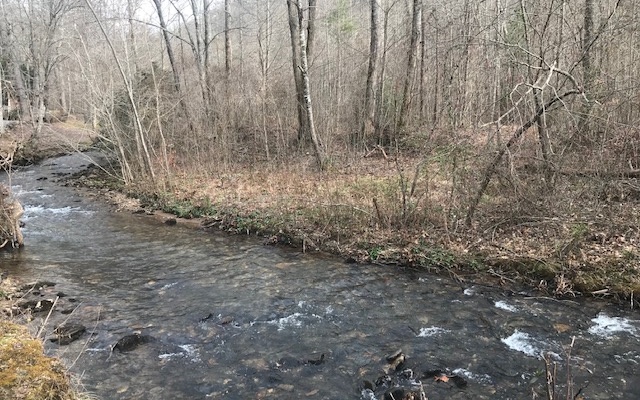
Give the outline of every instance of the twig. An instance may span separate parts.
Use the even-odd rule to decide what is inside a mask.
[[[379,223],[385,227],[386,227],[386,224],[383,218],[380,208],[378,204],[377,198],[374,197],[373,200],[374,208],[375,208],[378,219],[381,222]]]
[[[567,360],[566,362],[567,364],[566,369],[567,379],[566,386],[567,384],[566,400],[571,400],[573,397],[573,386],[571,380],[572,377],[571,372],[571,352],[575,342],[575,336],[573,336],[571,343],[566,351]]]
[[[499,277],[500,279],[508,281],[512,283],[516,283],[515,280],[509,278],[505,276],[494,271],[493,268],[491,268],[486,272],[488,272],[493,275]]]
[[[89,342],[95,333],[97,328],[98,323],[100,320],[100,309],[98,309],[98,314],[93,328],[89,334],[89,336],[85,342],[84,343],[82,348],[79,352],[77,356],[74,360],[69,367],[69,369],[74,366],[77,361],[78,361],[80,357],[84,352]]]
[[[38,338],[39,338],[43,331],[56,305],[59,298],[59,296],[56,296],[56,297],[47,315],[47,316],[43,322],[36,336]]]

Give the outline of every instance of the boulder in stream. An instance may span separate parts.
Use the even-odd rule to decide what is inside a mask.
[[[140,345],[152,341],[153,339],[152,337],[147,335],[143,335],[139,333],[135,333],[133,334],[127,335],[118,340],[112,347],[112,351],[117,349],[121,352],[128,352],[136,349]]]

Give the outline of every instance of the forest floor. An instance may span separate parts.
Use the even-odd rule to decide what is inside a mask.
[[[457,280],[515,287],[525,286],[549,295],[561,297],[594,296],[638,306],[636,298],[640,290],[640,182],[636,179],[595,178],[578,174],[559,176],[552,191],[532,190],[535,185],[521,185],[522,193],[513,194],[513,180],[538,179],[506,172],[498,175],[482,200],[470,228],[461,223],[466,206],[459,187],[478,185],[452,172],[450,159],[456,155],[443,150],[428,159],[418,153],[393,156],[380,149],[358,154],[333,156],[327,171],[317,172],[313,157],[303,153],[295,159],[275,162],[258,161],[236,162],[231,167],[203,169],[204,161],[190,168],[172,159],[171,174],[156,182],[125,186],[96,167],[69,184],[91,188],[109,196],[120,210],[166,212],[206,228],[260,236],[265,243],[295,246],[306,252],[324,251],[339,255],[352,262],[367,262],[421,268],[449,275]],[[90,137],[78,122],[48,124],[40,143],[42,155],[84,147]]]

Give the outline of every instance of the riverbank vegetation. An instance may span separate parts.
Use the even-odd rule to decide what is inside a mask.
[[[326,250],[356,261],[406,265],[442,271],[457,279],[480,279],[500,283],[522,282],[557,296],[590,295],[624,300],[637,307],[640,230],[640,159],[637,97],[640,12],[634,2],[608,1],[521,0],[476,2],[427,0],[399,1],[234,0],[197,2],[124,0],[3,2],[2,57],[6,97],[15,107],[7,112],[32,132],[20,149],[31,149],[47,128],[76,115],[118,162],[111,181],[149,208],[166,210],[182,217],[204,217],[204,226],[264,236],[267,243],[291,243],[307,251]],[[9,17],[24,29],[8,30]],[[97,176],[84,179],[85,183],[106,182]]]

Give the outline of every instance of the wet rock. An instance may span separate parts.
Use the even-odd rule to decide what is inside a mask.
[[[315,359],[308,359],[306,363],[310,365],[320,365],[324,363],[325,361],[325,355],[323,352],[319,358]]]
[[[308,365],[318,366],[325,362],[325,355],[326,354],[322,353],[319,358],[306,359],[302,359],[289,356],[285,356],[281,358],[276,362],[275,367],[280,370],[284,371],[289,370]]]
[[[390,354],[385,357],[389,364],[387,367],[388,372],[394,371],[398,371],[402,369],[406,359],[405,355],[400,348],[398,350]]]
[[[296,368],[301,366],[305,363],[301,360],[293,357],[287,356],[281,358],[276,362],[276,366],[278,369],[285,370]]]
[[[375,388],[375,384],[372,382],[368,380],[364,380],[361,387],[362,390],[369,390],[373,392],[373,391]]]
[[[78,323],[66,323],[61,325],[60,325],[54,329],[55,336],[49,339],[51,341],[57,343],[60,345],[67,345],[78,339],[83,335],[87,328],[83,325]]]
[[[454,375],[450,377],[450,379],[456,386],[457,387],[461,389],[466,388],[468,384],[467,380],[462,377],[458,375]]]
[[[401,388],[393,388],[385,392],[383,399],[386,400],[402,400],[407,399],[408,394],[409,394],[405,389]]]
[[[117,349],[121,352],[128,352],[136,349],[139,345],[150,342],[153,338],[147,335],[143,335],[139,333],[133,333],[135,334],[127,335],[118,340],[115,345],[112,346],[112,351]]]
[[[199,322],[205,322],[211,319],[212,317],[213,319],[213,315],[214,314],[210,313],[208,315],[200,319]]]
[[[49,281],[38,281],[36,282],[23,285],[20,289],[22,291],[27,291],[34,290],[39,291],[47,287],[52,287],[56,285],[56,283]]]
[[[40,300],[39,298],[34,300],[30,300],[24,301],[17,305],[24,310],[30,310],[33,312],[48,312],[52,308],[54,304],[54,300],[44,299]]]
[[[466,379],[456,374],[452,373],[447,369],[434,369],[425,371],[421,378],[426,379],[432,379],[437,382],[451,383],[461,390],[467,387],[468,383]]]

